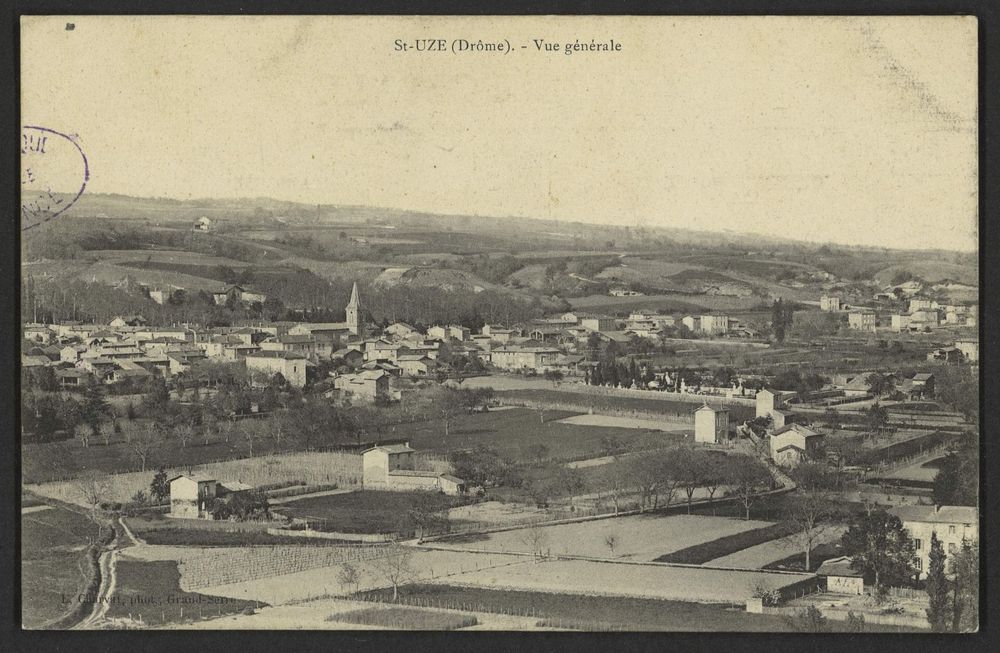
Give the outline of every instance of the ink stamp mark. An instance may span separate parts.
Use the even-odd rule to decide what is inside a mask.
[[[34,126],[23,126],[21,136],[21,212],[22,230],[30,229],[59,216],[66,211],[82,196],[89,178],[89,165],[85,154],[76,137],[44,127]]]

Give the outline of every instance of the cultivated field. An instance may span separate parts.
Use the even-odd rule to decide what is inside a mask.
[[[809,574],[777,574],[765,572],[745,572],[648,564],[631,564],[582,560],[546,560],[513,565],[496,570],[490,569],[460,574],[449,579],[449,583],[499,589],[639,597],[710,603],[742,603],[752,596],[756,586],[763,585],[771,589],[778,589],[810,578]]]
[[[253,486],[292,481],[301,481],[308,485],[322,485],[335,483],[342,487],[359,486],[361,474],[361,460],[359,455],[340,452],[309,452],[264,456],[178,468],[167,468],[168,477],[178,474],[192,472],[208,475],[221,480],[239,481]],[[110,489],[107,501],[127,502],[138,490],[149,491],[149,485],[157,470],[151,469],[145,472],[134,472],[109,476]],[[81,505],[85,504],[77,483],[71,480],[29,485],[25,488],[41,495]]]
[[[412,510],[418,506],[444,510],[459,504],[460,499],[429,492],[417,493],[365,490],[357,492],[300,499],[275,507],[276,512],[291,517],[308,520],[314,529],[356,533],[390,533],[399,530],[409,531],[416,527],[412,517]]]
[[[493,533],[468,535],[435,542],[435,546],[458,549],[527,553],[540,549],[554,555],[573,555],[600,558],[648,561],[677,550],[749,530],[769,526],[770,522],[695,515],[637,515],[625,517],[601,519],[581,522],[502,531]],[[613,536],[615,541],[613,549],[608,545],[608,538]]]
[[[343,566],[338,564],[307,569],[293,573],[204,587],[200,591],[208,594],[261,601],[274,605],[333,596],[343,596],[354,592],[385,587],[389,585],[377,563],[360,561],[351,563],[359,573],[357,585],[348,585],[343,582],[340,573]],[[442,578],[451,578],[458,574],[485,569],[497,570],[509,565],[531,564],[525,556],[469,553],[459,551],[427,550],[414,548],[411,563],[412,574],[407,574],[412,582],[425,581]]]
[[[704,565],[715,567],[730,567],[746,569],[759,569],[787,558],[799,552],[803,548],[795,542],[787,538],[780,538],[744,549],[709,561]],[[813,547],[838,542],[847,528],[842,526],[836,526],[823,531],[814,543]]]
[[[405,424],[383,433],[386,438],[408,438],[413,448],[445,454],[452,451],[482,446],[492,447],[517,460],[529,460],[533,457],[532,449],[539,444],[546,445],[551,457],[559,459],[583,458],[601,453],[603,438],[616,438],[623,443],[638,449],[656,449],[680,442],[680,437],[660,432],[646,432],[635,429],[607,426],[588,426],[560,423],[563,419],[572,416],[574,412],[559,410],[544,410],[544,423],[538,411],[525,408],[516,408],[508,410],[462,415],[452,420],[446,437],[441,419]]]
[[[655,430],[668,432],[673,431],[690,431],[693,425],[689,421],[673,419],[655,420],[592,414],[581,414],[559,420],[559,423],[582,426],[593,426],[623,428]]]

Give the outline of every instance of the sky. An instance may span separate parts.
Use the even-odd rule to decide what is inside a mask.
[[[76,135],[91,167],[87,191],[174,198],[266,197],[311,203],[379,206],[432,212],[748,232],[806,240],[905,248],[978,249],[977,44],[973,17],[718,17],[157,17],[22,17],[21,66],[22,122]],[[511,43],[511,52],[415,52],[415,40],[421,38]],[[621,51],[564,53],[565,42],[620,42]],[[561,45],[558,52],[536,50],[535,39]],[[397,38],[412,46],[405,52],[394,49]]]

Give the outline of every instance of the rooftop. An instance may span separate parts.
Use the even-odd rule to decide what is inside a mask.
[[[912,506],[899,506],[890,508],[889,512],[897,516],[904,522],[951,523],[978,523],[978,511],[976,507],[960,506]]]

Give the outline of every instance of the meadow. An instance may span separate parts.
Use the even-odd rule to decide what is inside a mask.
[[[21,623],[26,628],[37,628],[76,607],[77,597],[87,586],[89,579],[89,568],[86,558],[88,545],[97,538],[98,528],[83,511],[57,505],[21,515]]]
[[[525,528],[454,537],[436,542],[435,546],[460,549],[504,552],[531,553],[540,549],[548,554],[639,561],[663,561],[667,555],[748,531],[773,527],[772,522],[694,515],[664,515],[646,514]]]

